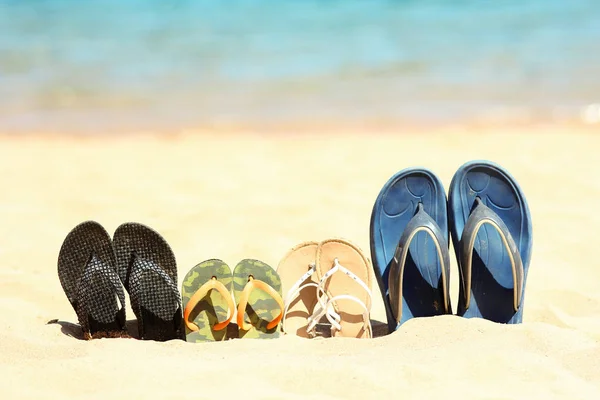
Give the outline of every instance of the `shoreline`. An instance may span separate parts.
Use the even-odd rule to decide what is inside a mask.
[[[574,123],[559,123],[545,122],[516,124],[512,123],[502,124],[448,124],[436,126],[393,124],[388,123],[359,125],[345,124],[339,121],[326,124],[301,124],[297,123],[266,126],[247,124],[217,126],[213,125],[200,126],[187,128],[163,129],[121,129],[102,131],[94,131],[82,129],[70,131],[48,130],[3,130],[0,125],[0,140],[35,138],[43,139],[48,138],[71,138],[77,140],[81,140],[101,138],[108,139],[146,137],[173,139],[191,136],[207,136],[211,137],[226,136],[263,136],[271,138],[308,137],[317,137],[325,135],[349,135],[353,136],[372,135],[386,136],[391,135],[419,135],[462,134],[467,133],[488,135],[503,134],[511,135],[520,133],[543,134],[600,134],[600,124]]]

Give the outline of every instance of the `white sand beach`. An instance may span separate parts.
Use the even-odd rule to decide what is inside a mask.
[[[268,399],[440,399],[600,399],[600,262],[596,252],[600,245],[600,136],[597,129],[554,127],[506,129],[448,129],[423,133],[325,133],[187,132],[176,135],[82,136],[0,135],[0,392],[3,399],[39,398],[50,399],[198,399],[221,398]],[[472,159],[489,159],[502,165],[517,179],[529,202],[533,223],[533,251],[525,297],[524,324],[511,326],[453,316],[413,319],[391,335],[364,340],[343,338],[255,340],[240,339],[219,343],[195,344],[177,341],[163,343],[126,339],[79,340],[76,315],[61,288],[57,273],[57,254],[67,233],[82,220],[97,220],[112,234],[121,223],[129,221],[144,223],[161,233],[173,248],[178,261],[179,286],[187,270],[207,258],[221,258],[232,266],[243,258],[257,258],[274,267],[289,248],[303,241],[342,237],[357,243],[369,257],[369,222],[372,206],[382,185],[398,170],[412,166],[430,167],[447,187],[457,167]],[[385,321],[385,314],[376,284],[372,320]],[[453,307],[457,302],[458,274],[453,256],[451,282]],[[128,302],[127,320],[135,319]]]

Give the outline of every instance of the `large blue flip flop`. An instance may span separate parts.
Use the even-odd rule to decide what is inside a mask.
[[[532,246],[532,236],[531,215],[525,198],[515,179],[505,170],[497,164],[487,161],[472,161],[462,166],[454,175],[449,189],[449,215],[452,237],[456,252],[461,280],[458,307],[458,314],[467,318],[478,317],[501,323],[518,323],[522,322],[524,293]]]
[[[412,168],[400,171],[389,179],[378,195],[371,215],[370,234],[371,251],[375,273],[383,296],[390,331],[396,330],[401,324],[414,317],[433,316],[452,312],[449,295],[449,267],[447,205],[445,190],[437,176],[430,171],[422,168]]]

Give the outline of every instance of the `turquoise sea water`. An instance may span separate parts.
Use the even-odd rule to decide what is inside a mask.
[[[343,121],[347,124],[381,123],[415,125],[573,121],[587,104],[600,102],[600,0],[443,1],[341,0],[303,1],[299,0],[157,1],[0,0],[0,131],[66,131],[99,132],[137,129],[162,130],[223,125],[262,126]]]

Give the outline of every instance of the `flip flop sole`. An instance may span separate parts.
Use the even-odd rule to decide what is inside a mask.
[[[249,330],[244,330],[240,326],[239,333],[239,338],[278,338],[281,333],[280,324],[268,330],[267,327],[268,323],[276,318],[281,312],[279,305],[270,295],[260,290],[253,290],[250,295],[245,311],[244,320],[252,326]],[[246,259],[239,262],[235,268],[233,274],[233,288],[236,304],[239,304],[241,295],[250,277],[257,280],[264,282],[273,288],[281,297],[282,289],[281,280],[277,272],[268,265],[258,260]]]
[[[86,221],[76,226],[66,237],[60,249],[58,260],[58,275],[65,294],[75,310],[86,339],[101,337],[126,337],[125,318],[125,295],[121,284],[116,273],[115,256],[110,236],[101,225],[93,221]]]
[[[215,290],[211,290],[194,308],[190,315],[189,320],[193,322],[199,329],[196,331],[192,331],[186,326],[186,341],[191,342],[221,341],[227,339],[227,329],[215,330],[213,329],[216,324],[227,319],[228,315],[228,305],[222,294]],[[212,259],[203,262],[197,265],[190,270],[183,279],[182,288],[182,299],[184,310],[192,296],[206,283],[214,278],[225,286],[230,293],[233,283],[232,273],[230,267],[222,261],[217,259]]]
[[[455,248],[460,248],[461,238],[466,223],[477,198],[500,217],[505,224],[517,247],[522,261],[525,281],[531,256],[532,235],[531,215],[525,198],[521,189],[514,178],[503,167],[488,161],[472,161],[462,166],[453,177],[449,192],[449,207],[451,231]],[[470,306],[465,310],[465,300],[464,285],[460,285],[458,314],[467,317],[478,317],[501,323],[517,323],[522,322],[524,289],[521,300],[521,306],[516,313],[513,306],[513,274],[510,259],[500,235],[492,226],[484,224],[478,232],[475,241],[472,261],[470,299]]]
[[[409,222],[416,212],[420,202],[424,210],[438,226],[448,245],[448,223],[446,194],[442,183],[434,173],[424,168],[409,168],[398,172],[388,180],[381,190],[375,202],[371,216],[370,231],[370,244],[374,270],[383,296],[390,332],[398,327],[391,308],[388,277],[392,260],[400,239]],[[404,268],[402,295],[402,317],[400,324],[412,318],[438,315],[442,313],[444,301],[441,273],[442,275],[441,263],[436,246],[430,235],[425,232],[418,232],[411,241]]]
[[[177,270],[175,257],[170,247],[163,237],[155,231],[141,224],[133,223],[125,223],[118,227],[115,232],[113,241],[117,258],[117,269],[131,300],[132,308],[137,318],[140,338],[150,340],[164,341],[174,339],[184,339],[184,334],[181,301],[179,291],[177,287]]]

